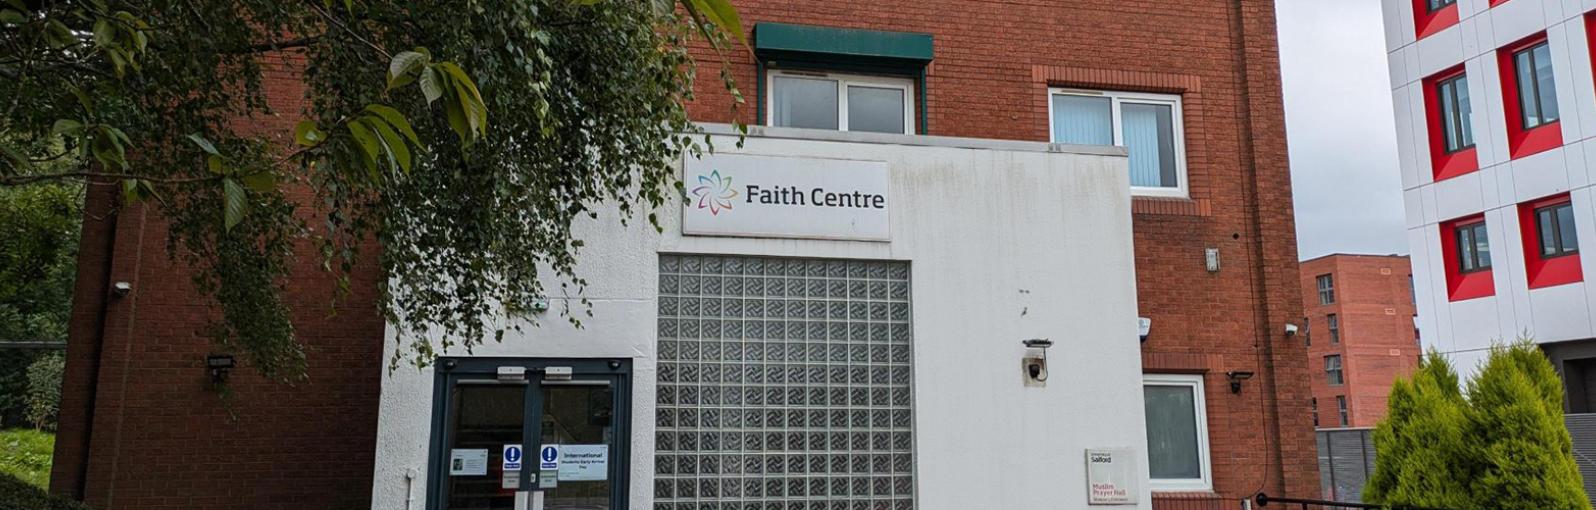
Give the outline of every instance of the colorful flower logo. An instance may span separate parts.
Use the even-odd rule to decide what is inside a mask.
[[[723,176],[716,170],[707,176],[702,175],[698,176],[699,186],[692,188],[691,193],[697,197],[697,209],[709,209],[713,216],[724,210],[732,209],[733,200],[738,197],[738,193],[732,186],[732,178]]]

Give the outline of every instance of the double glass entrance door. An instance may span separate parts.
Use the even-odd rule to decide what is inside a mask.
[[[435,400],[429,508],[440,510],[613,510],[625,508],[626,470],[630,397],[629,360],[485,358],[441,358]]]

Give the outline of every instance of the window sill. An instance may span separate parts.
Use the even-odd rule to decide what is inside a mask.
[[[1157,481],[1150,481],[1150,490],[1154,499],[1208,499],[1217,496],[1210,485],[1194,481],[1188,486],[1182,486],[1178,482],[1162,486]]]
[[[1195,199],[1138,195],[1136,191],[1132,191],[1132,214],[1204,217],[1208,217],[1212,215],[1211,205],[1209,199]]]

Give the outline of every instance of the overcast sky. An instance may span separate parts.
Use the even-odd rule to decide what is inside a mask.
[[[1331,253],[1408,254],[1390,89],[1379,0],[1276,0],[1289,147],[1300,257],[1304,260]]]

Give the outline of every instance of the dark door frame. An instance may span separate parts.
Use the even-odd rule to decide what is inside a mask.
[[[611,483],[612,510],[628,509],[630,463],[632,382],[632,360],[624,358],[443,357],[436,360],[433,392],[427,466],[428,471],[425,509],[442,510],[442,490],[448,471],[448,458],[443,454],[448,443],[448,411],[451,406],[451,385],[462,378],[470,380],[497,381],[498,367],[525,367],[527,389],[522,443],[524,451],[535,452],[540,448],[542,404],[541,392],[544,370],[549,367],[571,367],[573,380],[607,379],[613,388],[615,429],[612,439],[609,472]],[[536,490],[537,470],[533,461],[527,461],[531,468],[523,466],[520,491]]]

